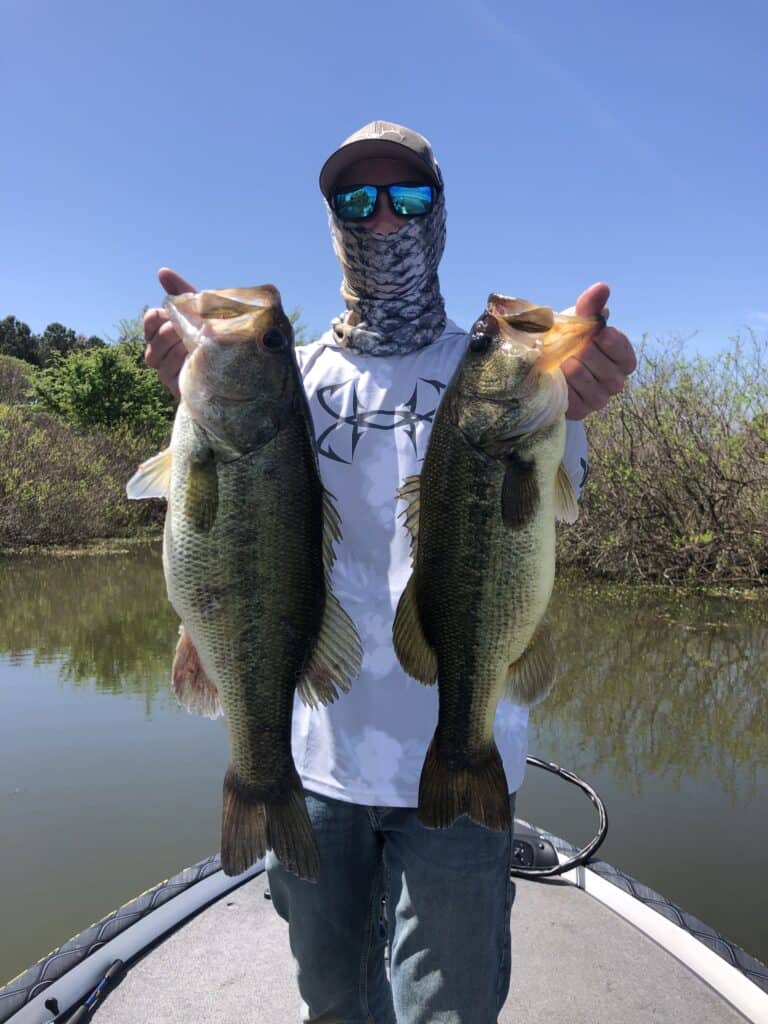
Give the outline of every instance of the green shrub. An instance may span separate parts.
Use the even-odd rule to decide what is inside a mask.
[[[45,409],[61,417],[69,424],[86,428],[127,429],[141,435],[158,437],[166,433],[173,416],[174,401],[153,370],[144,367],[132,343],[73,352],[39,373],[34,382],[34,392],[37,402]]]
[[[164,517],[165,503],[161,501],[130,502],[125,497],[125,484],[140,462],[157,449],[151,438],[124,433],[77,429],[46,413],[22,407],[0,406],[0,549],[37,545],[74,544],[97,538],[132,535],[160,525]]]

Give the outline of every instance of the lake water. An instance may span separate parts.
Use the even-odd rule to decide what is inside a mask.
[[[0,935],[0,984],[126,900],[218,849],[222,779],[228,760],[223,722],[196,718],[177,706],[167,686],[178,623],[165,598],[158,545],[105,556],[0,560]],[[768,960],[768,903],[764,875],[768,837],[768,605],[744,600],[685,598],[645,591],[619,591],[591,585],[557,588],[552,617],[561,664],[559,686],[534,712],[529,752],[577,772],[595,787],[607,804],[611,832],[598,855],[669,897],[762,960]],[[595,810],[579,790],[532,768],[518,797],[517,814],[582,846],[596,830]]]

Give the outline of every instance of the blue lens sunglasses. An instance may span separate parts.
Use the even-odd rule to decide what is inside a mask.
[[[360,221],[368,219],[375,213],[380,192],[387,191],[393,211],[398,215],[404,217],[413,217],[422,216],[432,211],[436,189],[429,185],[404,182],[387,185],[375,185],[363,184],[350,186],[331,195],[331,207],[342,221]]]

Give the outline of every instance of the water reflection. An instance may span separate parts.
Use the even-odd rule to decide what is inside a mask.
[[[157,695],[167,690],[178,620],[166,597],[158,544],[152,544],[124,554],[54,558],[15,558],[0,561],[0,650],[13,665],[31,654],[35,664],[57,662],[61,679],[76,685],[93,685],[100,691],[111,693],[138,693],[144,695],[148,713]]]
[[[564,764],[579,763],[606,769],[632,793],[642,793],[643,776],[664,773],[674,784],[686,776],[717,777],[727,794],[742,796],[758,768],[768,763],[768,688],[768,605],[759,603],[590,586],[558,586],[553,604],[553,627],[560,659],[559,683],[548,699],[534,710],[532,748],[537,749],[536,730],[556,739],[560,758]],[[166,696],[178,621],[166,598],[158,544],[121,555],[0,560],[0,652],[16,663],[31,653],[35,662],[57,662],[61,679],[80,687],[87,683],[106,693],[143,693],[148,714],[158,694]]]
[[[663,774],[675,785],[685,777],[716,777],[728,796],[745,798],[754,787],[757,770],[768,763],[768,736],[764,725],[768,717],[768,607],[765,603],[669,594],[656,591],[560,585],[554,598],[553,623],[560,660],[559,682],[546,701],[533,712],[534,727],[557,736],[562,763],[584,762],[585,746],[590,767],[605,768],[632,793],[641,794],[644,776]]]

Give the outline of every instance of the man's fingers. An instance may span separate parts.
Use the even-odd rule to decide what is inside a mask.
[[[147,336],[147,346],[145,352],[145,360],[151,367],[158,369],[165,358],[172,349],[179,347],[182,353],[187,352],[174,326],[170,321],[165,321],[152,337]]]
[[[597,375],[607,368],[600,362],[606,358],[600,354],[591,354],[593,369],[584,361],[584,353],[565,361],[561,368],[567,380],[569,400],[567,419],[582,419],[590,412],[601,409],[606,405],[613,394],[617,394],[623,387],[623,378],[619,375],[614,375],[613,369],[609,369],[608,380],[599,379]]]
[[[633,373],[637,365],[635,351],[628,338],[620,331],[615,328],[606,328],[593,337],[594,346],[600,350],[608,359],[618,367],[625,376]]]
[[[146,342],[151,342],[162,326],[168,322],[168,314],[162,308],[151,308],[146,311],[143,318],[144,337]]]
[[[196,291],[195,287],[170,268],[162,267],[158,272],[158,279],[165,292],[169,295],[178,295]]]
[[[163,350],[157,350],[153,344],[148,345],[145,351],[145,360],[149,366],[156,370],[159,378],[175,397],[179,397],[179,376],[186,357],[186,351],[182,343],[178,341]]]

